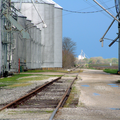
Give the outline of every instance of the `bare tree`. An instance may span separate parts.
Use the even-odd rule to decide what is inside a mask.
[[[63,68],[69,68],[74,66],[75,59],[75,55],[76,43],[74,42],[69,38],[65,37],[64,39],[63,37],[63,47],[62,51],[63,55],[63,61],[62,59],[63,64]]]

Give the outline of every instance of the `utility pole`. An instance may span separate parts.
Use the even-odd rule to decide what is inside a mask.
[[[119,39],[118,46],[118,74],[120,74],[120,23],[118,21],[118,35]],[[120,0],[118,0],[118,15],[119,13],[118,18],[120,21]],[[116,10],[116,12],[117,12],[117,11]]]
[[[120,0],[115,0],[116,9],[117,15],[116,17],[115,17],[101,5],[95,0],[92,0],[98,5],[105,11],[114,18],[113,22],[112,22],[103,36],[100,40],[100,42],[104,43],[102,42],[105,40],[103,40],[105,36],[111,27],[115,20],[118,21],[118,35],[112,42],[109,46],[110,48],[112,45],[113,44],[118,40],[118,74],[120,74]],[[118,20],[117,18],[118,16]]]

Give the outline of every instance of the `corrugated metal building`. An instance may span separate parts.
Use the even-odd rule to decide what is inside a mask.
[[[28,68],[28,69],[47,68],[53,68],[57,67],[58,68],[62,67],[62,7],[55,3],[54,1],[50,0],[34,0],[34,4],[30,1],[32,0],[20,0],[11,0],[12,4],[16,7],[14,8],[20,9],[21,13],[17,12],[18,17],[17,22],[28,32],[30,37],[29,39],[23,38],[23,37],[20,31],[15,32],[12,34],[13,36],[14,47],[12,49],[12,53],[11,68],[12,68],[17,71],[18,69],[18,59],[20,59],[20,61],[21,65]],[[48,28],[43,28],[43,21],[46,23],[47,27]],[[39,12],[39,14],[36,11],[34,6],[35,4],[36,8]],[[41,17],[42,18],[41,20],[39,16],[40,13]],[[2,61],[0,58],[0,62]],[[1,51],[1,46],[0,49]],[[0,56],[1,58],[1,53]]]

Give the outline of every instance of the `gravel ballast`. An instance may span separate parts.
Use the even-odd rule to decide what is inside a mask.
[[[31,83],[31,85],[20,87],[12,88],[8,89],[10,88],[3,89],[0,89],[0,104],[5,104],[13,101],[21,97],[26,94],[31,90],[35,88],[44,84],[45,82],[50,81],[58,77],[53,77],[45,80],[43,80],[37,81],[39,80],[30,81]]]

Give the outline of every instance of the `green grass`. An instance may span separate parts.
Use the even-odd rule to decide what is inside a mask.
[[[71,73],[79,73],[84,71],[82,70],[75,70],[73,71],[69,72]]]
[[[78,93],[78,91],[74,85],[71,90],[70,94],[64,106],[65,107],[69,107],[72,103],[75,98],[75,95],[79,94]]]
[[[37,110],[33,111],[35,110],[31,111],[29,110],[23,111],[19,111],[11,110],[13,111],[9,111],[8,115],[12,115],[23,114],[33,114],[31,113],[35,114],[39,114],[37,113],[41,114],[52,113],[54,111],[52,110],[42,110],[44,111],[40,110]]]
[[[110,64],[88,64],[89,67],[94,67],[97,66],[95,67],[104,66],[110,66]],[[118,64],[112,64],[112,66],[118,66]]]
[[[120,80],[119,80],[115,83],[120,83]]]
[[[65,74],[67,75],[64,75],[64,77],[76,77],[76,75],[71,75],[73,76],[69,75]]]
[[[0,79],[0,87],[3,87],[15,84],[15,83],[19,83],[21,81],[16,80],[21,77],[32,76],[31,74],[23,74],[25,75],[21,74],[17,74],[11,77],[3,78]]]
[[[92,68],[94,67],[90,67],[86,69],[98,70],[94,68]]]
[[[116,74],[117,74],[118,69],[104,69],[103,71],[107,73]]]
[[[34,74],[17,74],[15,75],[11,76],[13,77],[1,78],[0,81],[0,87],[10,87],[8,88],[17,87],[26,86],[32,84],[30,83],[29,82],[29,81],[40,80],[47,79],[51,77],[60,77],[60,75],[44,75],[38,74],[40,75],[36,74],[38,75]],[[27,78],[28,77],[30,78]]]
[[[67,70],[29,70],[23,73],[32,73],[45,72],[56,72],[67,73]]]

